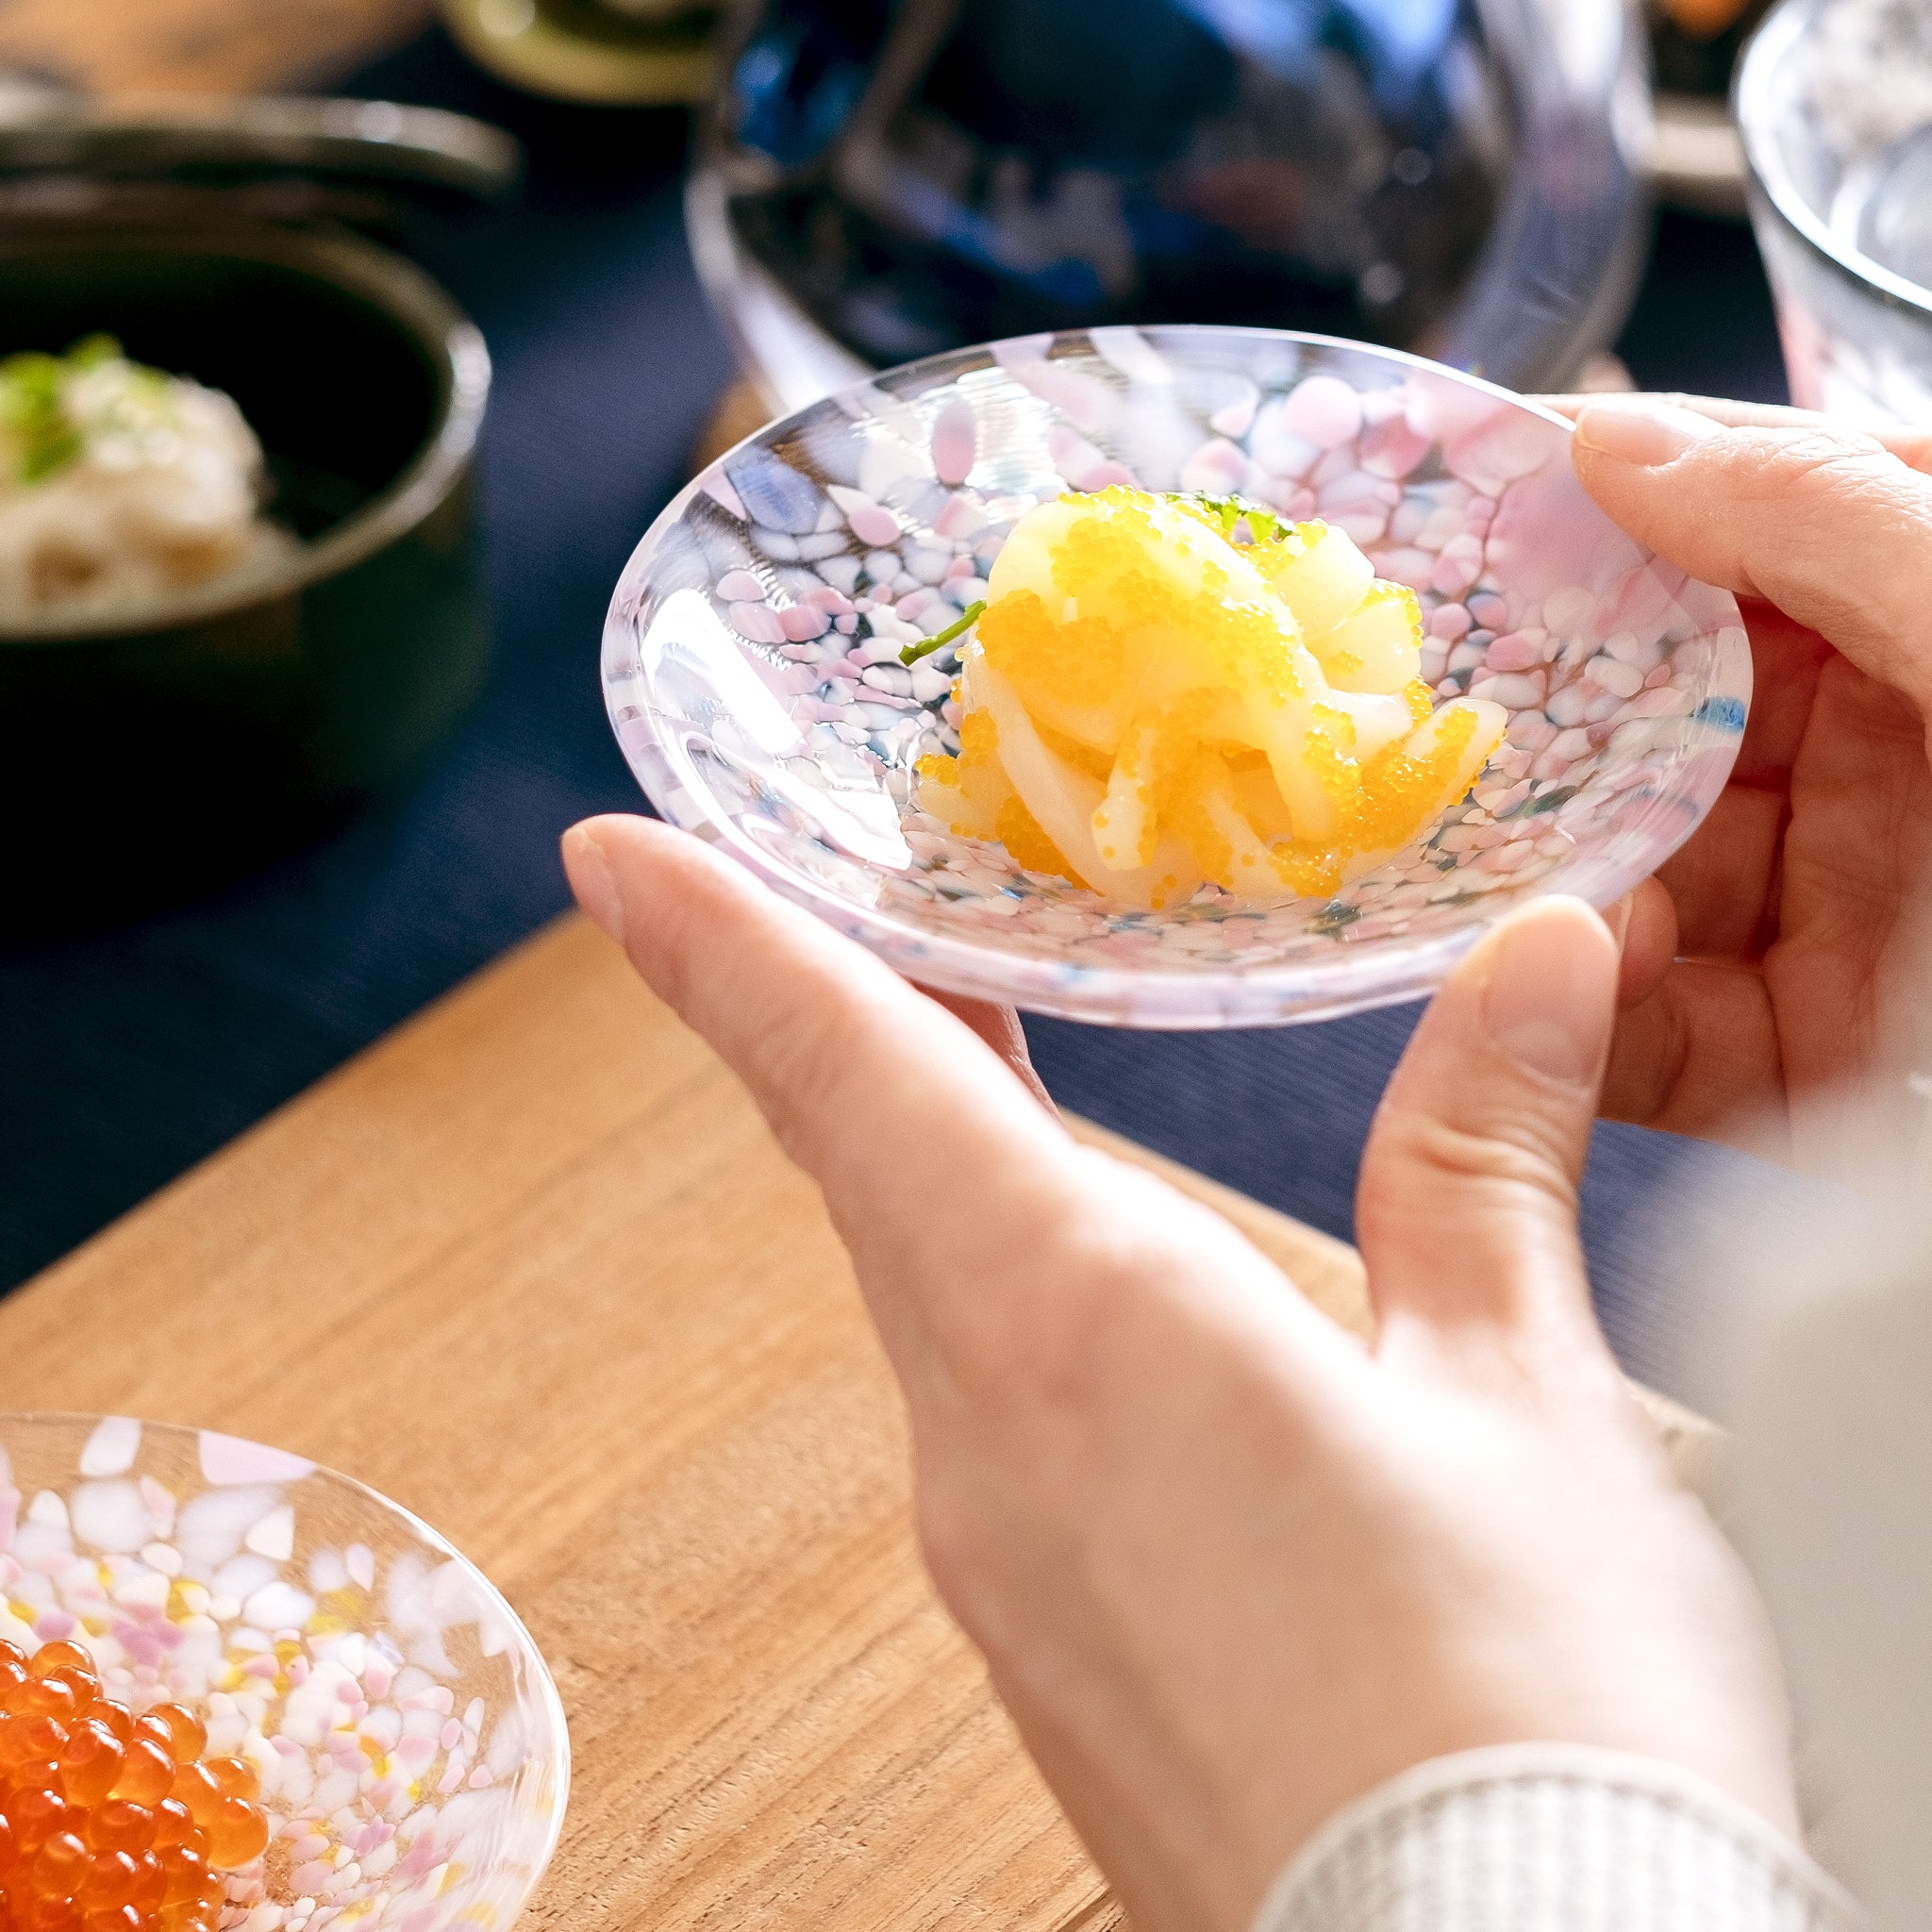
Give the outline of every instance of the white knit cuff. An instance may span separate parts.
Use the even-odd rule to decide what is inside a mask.
[[[1864,1923],[1854,1902],[1788,1838],[1707,1781],[1664,1761],[1582,1746],[1524,1743],[1457,1754],[1414,1767],[1341,1809],[1303,1847],[1272,1887],[1255,1921],[1254,1932],[1852,1932]]]

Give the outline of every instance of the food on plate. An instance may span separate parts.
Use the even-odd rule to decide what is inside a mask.
[[[1320,895],[1386,860],[1464,795],[1503,736],[1508,716],[1497,704],[1459,697],[1437,708],[1418,676],[1423,625],[1413,591],[1375,577],[1373,565],[1343,531],[1315,522],[1289,523],[1239,499],[1158,495],[1117,486],[1042,502],[1017,523],[991,572],[986,608],[960,659],[960,753],[920,761],[917,805],[958,833],[1000,841],[1022,867],[1082,884],[1125,908],[1151,909],[1184,902],[1207,881],[1244,899]]]
[[[270,1837],[257,1774],[245,1758],[204,1756],[208,1734],[199,1718],[181,1705],[162,1703],[139,1712],[105,1695],[92,1655],[85,1645],[65,1640],[42,1643],[31,1654],[0,1640],[0,1924],[22,1932],[217,1932],[229,1903],[222,1874],[260,1858]]]
[[[52,612],[108,610],[279,561],[297,541],[260,514],[265,480],[261,447],[235,403],[222,391],[129,361],[112,338],[94,335],[59,356],[25,352],[0,359],[0,623],[30,621]]]

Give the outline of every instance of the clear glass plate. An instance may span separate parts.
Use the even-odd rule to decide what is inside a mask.
[[[1733,764],[1751,692],[1749,647],[1733,597],[1674,570],[1612,526],[1574,480],[1565,422],[1476,379],[1391,351],[1288,332],[1204,326],[1076,330],[954,352],[879,375],[761,430],[696,478],[651,526],[619,581],[606,624],[602,673],[609,716],[627,760],[655,806],[921,982],[1073,1019],[1164,1028],[1277,1024],[1339,1014],[1424,994],[1500,911],[1531,894],[1562,891],[1607,905],[1675,851],[1716,799]],[[1346,528],[1384,575],[1417,590],[1429,633],[1423,672],[1442,698],[1469,691],[1509,710],[1508,737],[1472,792],[1388,864],[1328,897],[1258,906],[1206,887],[1188,904],[1155,913],[1121,911],[1065,881],[1021,870],[999,846],[955,835],[910,805],[917,758],[958,745],[950,649],[904,667],[907,642],[941,632],[975,597],[1011,524],[1040,500],[1120,480],[1159,491],[1233,491]]]
[[[217,1433],[119,1417],[0,1413],[0,1638],[27,1650],[66,1638],[92,1650],[107,1693],[137,1712],[169,1700],[189,1706],[208,1726],[209,1754],[244,1757],[258,1770],[272,1836],[263,1857],[227,1874],[223,1932],[295,1932],[334,1924],[366,1932],[444,1932],[463,1925],[507,1932],[554,1853],[569,1790],[569,1748],[560,1700],[529,1633],[486,1578],[421,1521],[364,1486],[286,1452]]]

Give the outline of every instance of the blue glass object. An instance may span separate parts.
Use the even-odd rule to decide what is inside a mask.
[[[1519,382],[1557,379],[1620,318],[1642,208],[1629,153],[1641,129],[1641,36],[1615,0],[764,0],[742,12],[706,144],[736,247],[838,345],[874,366],[975,341],[1099,323],[1206,321],[1298,326],[1415,349]]]

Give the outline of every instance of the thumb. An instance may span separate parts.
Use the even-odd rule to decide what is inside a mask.
[[[1433,1348],[1548,1330],[1571,1337],[1591,1319],[1588,1287],[1576,1228],[1576,1196],[1612,1028],[1618,963],[1617,945],[1598,915],[1579,900],[1553,897],[1534,901],[1486,937],[1450,976],[1417,1028],[1378,1109],[1362,1162],[1356,1224],[1386,1355],[1411,1346]]]
[[[1592,401],[1578,412],[1573,458],[1579,479],[1617,524],[1692,576],[1770,601],[1799,624],[1820,633],[1857,667],[1932,714],[1932,478],[1905,458],[1909,449],[1843,425],[1795,415],[1790,424],[1727,426],[1667,398],[1620,397]]]

